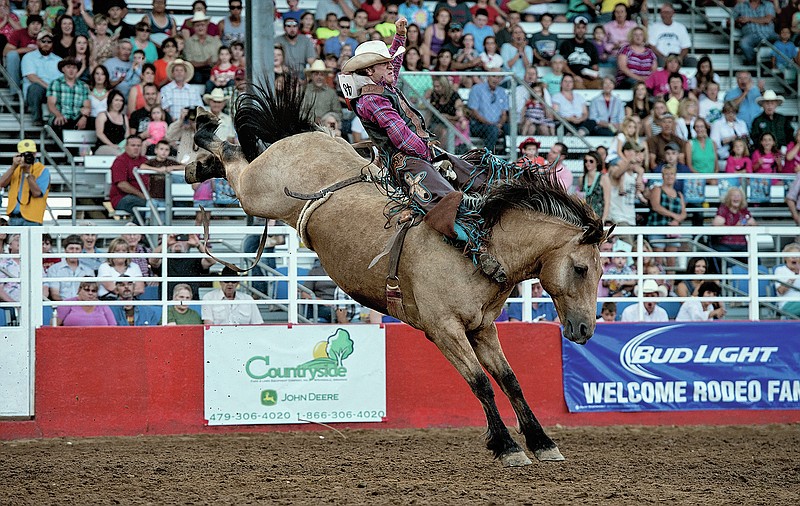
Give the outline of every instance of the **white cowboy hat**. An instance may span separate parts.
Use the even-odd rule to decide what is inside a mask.
[[[203,98],[204,103],[208,104],[213,101],[216,102],[226,102],[227,98],[221,88],[214,88],[210,94],[204,94],[202,98]]]
[[[195,22],[210,21],[211,18],[206,14],[203,13],[203,12],[198,11],[194,12],[192,18],[188,20],[188,25],[190,26]]]
[[[384,42],[378,40],[365,42],[357,46],[353,57],[348,60],[340,70],[345,73],[350,73],[373,66],[374,65],[391,61],[404,53],[406,48],[399,47],[394,56],[390,55],[388,48]]]
[[[759,105],[760,104],[765,101],[775,101],[783,103],[784,97],[780,95],[777,95],[774,91],[770,89],[771,90],[766,90],[762,96],[757,98],[756,101]]]
[[[179,58],[167,64],[166,72],[169,80],[173,80],[173,70],[176,65],[182,65],[186,70],[186,77],[185,82],[190,82],[194,74],[194,69],[193,65],[189,62]]]
[[[667,288],[663,285],[658,285],[654,279],[648,279],[643,282],[642,287],[642,293],[644,294],[657,293],[661,297],[665,297],[669,294]],[[634,290],[636,296],[640,295],[639,294],[639,286],[637,285]]]
[[[308,74],[315,72],[323,72],[328,73],[333,71],[326,67],[324,62],[320,59],[316,59],[310,66],[303,71]]]

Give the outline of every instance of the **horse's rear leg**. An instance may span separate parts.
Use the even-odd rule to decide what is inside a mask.
[[[523,450],[511,436],[501,418],[495,402],[494,393],[489,379],[484,372],[464,334],[455,334],[445,331],[437,334],[428,332],[428,337],[440,350],[447,359],[457,370],[468,383],[474,395],[479,399],[486,414],[488,427],[486,436],[487,448],[493,452],[495,457],[500,459],[505,467],[529,465],[531,463]]]
[[[524,397],[521,387],[502,350],[498,339],[496,325],[492,325],[470,335],[475,353],[480,362],[492,376],[509,399],[514,409],[520,424],[520,430],[525,437],[527,446],[539,461],[560,461],[564,459],[557,446],[546,434],[543,428],[536,418]]]

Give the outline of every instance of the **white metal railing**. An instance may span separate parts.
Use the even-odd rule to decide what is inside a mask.
[[[619,227],[614,234],[618,236],[633,236],[634,251],[603,253],[603,257],[626,256],[633,258],[637,267],[635,275],[605,276],[609,279],[635,279],[640,285],[645,279],[652,278],[674,281],[686,279],[715,279],[727,285],[747,281],[746,295],[729,290],[718,300],[748,305],[747,318],[754,321],[762,318],[761,309],[766,305],[789,300],[785,297],[759,296],[759,282],[776,283],[777,277],[773,274],[759,273],[759,265],[780,264],[782,255],[781,246],[800,236],[800,227]],[[187,277],[167,277],[169,261],[179,258],[205,258],[203,252],[171,253],[165,250],[157,253],[137,254],[73,254],[57,253],[41,254],[41,234],[50,233],[54,238],[54,251],[59,250],[60,243],[67,235],[92,233],[108,239],[124,234],[138,233],[156,236],[165,244],[170,234],[192,234],[200,232],[199,227],[121,227],[117,226],[85,227],[62,226],[58,227],[7,227],[8,234],[21,233],[20,255],[0,254],[0,260],[15,257],[20,260],[20,277],[6,280],[21,283],[21,301],[0,303],[0,308],[15,310],[19,324],[32,330],[44,324],[43,316],[47,308],[73,305],[90,305],[85,302],[41,300],[42,286],[45,281],[77,282],[75,278],[45,278],[42,270],[43,258],[60,259],[67,257],[107,259],[113,257],[142,258],[161,258],[161,275],[129,279],[131,281],[155,282],[167,287],[167,283],[219,281],[225,279],[219,276]],[[262,276],[254,275],[236,279],[243,282],[245,290],[251,282],[287,283],[284,297],[250,301],[224,301],[228,304],[282,305],[286,307],[285,321],[296,323],[301,321],[300,308],[306,305],[327,305],[356,304],[348,301],[310,300],[298,296],[298,285],[303,282],[324,280],[328,277],[301,275],[299,269],[311,267],[316,256],[313,252],[302,247],[294,230],[286,226],[271,228],[271,235],[285,235],[286,245],[276,252],[265,254],[265,258],[274,258],[280,266],[286,268],[286,275],[276,275],[274,271]],[[726,253],[701,250],[696,246],[687,251],[642,253],[647,234],[667,235],[680,233],[682,238],[670,240],[695,244],[698,236],[744,235],[748,241],[748,250],[743,253]],[[696,256],[731,264],[735,258],[745,258],[746,274],[725,272],[696,277],[682,274],[678,268],[676,273],[650,276],[644,273],[645,258],[668,257],[681,260]],[[255,254],[242,252],[236,245],[245,235],[260,234],[262,227],[217,226],[210,229],[214,254],[220,258],[242,265],[248,264]],[[157,306],[161,311],[162,323],[166,323],[167,308],[177,304],[163,288],[159,299],[134,301],[130,303],[101,301],[96,304]],[[523,321],[530,321],[530,289],[523,287],[522,296],[509,302],[523,302]],[[656,301],[684,302],[688,298],[668,297]],[[189,304],[202,306],[222,303],[200,300]],[[109,279],[96,277],[81,279],[100,282]],[[624,300],[616,297],[598,300],[620,302]],[[641,296],[624,299],[642,301]],[[800,300],[800,293],[793,299]]]

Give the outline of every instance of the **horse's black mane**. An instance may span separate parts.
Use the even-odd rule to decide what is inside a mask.
[[[319,130],[310,111],[312,105],[304,103],[305,87],[301,86],[298,79],[288,74],[279,90],[273,90],[268,84],[248,84],[248,90],[237,97],[234,124],[246,159],[250,162],[261,154],[264,144],[269,145],[281,139],[305,132]]]
[[[581,244],[599,244],[604,234],[603,223],[593,210],[584,202],[566,191],[556,178],[555,173],[552,169],[548,171],[524,171],[518,178],[499,182],[492,186],[488,192],[481,213],[488,229],[497,224],[506,210],[511,209],[532,210],[555,218],[585,230],[581,240]]]

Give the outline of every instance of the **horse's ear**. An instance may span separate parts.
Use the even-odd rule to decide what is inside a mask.
[[[600,242],[600,244],[601,244],[606,241],[611,237],[616,226],[616,224],[612,224],[605,232]]]

